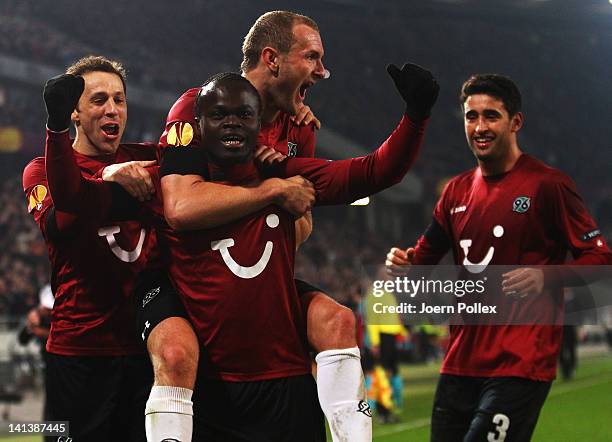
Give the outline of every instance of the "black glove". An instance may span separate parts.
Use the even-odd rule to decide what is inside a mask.
[[[63,74],[52,78],[46,82],[43,94],[48,116],[47,121],[47,126],[51,131],[60,132],[69,128],[71,120],[71,114],[76,107],[80,97],[84,89],[84,80],[82,77],[69,74]]]
[[[418,121],[429,117],[433,106],[435,104],[439,91],[439,86],[431,72],[415,64],[408,63],[403,66],[401,70],[393,64],[387,65],[387,71],[393,80],[398,91],[406,103],[406,113],[409,118],[414,121]]]

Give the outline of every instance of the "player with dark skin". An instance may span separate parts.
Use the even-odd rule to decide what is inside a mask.
[[[430,73],[415,65],[406,65],[401,71],[393,66],[388,69],[400,94],[406,102],[406,113],[397,129],[385,143],[374,153],[364,158],[330,163],[325,160],[317,160],[311,159],[304,163],[299,161],[290,164],[309,164],[313,167],[319,167],[329,170],[329,176],[335,184],[335,188],[325,185],[328,181],[318,174],[317,169],[310,171],[311,176],[319,182],[321,202],[346,201],[381,189],[396,183],[406,172],[416,157],[419,148],[424,127],[431,108],[437,96],[437,86]],[[62,162],[70,161],[72,151],[67,143],[68,139],[64,137],[63,142],[67,145],[61,148]],[[349,182],[353,190],[348,194],[344,179],[345,175],[349,171],[352,178]],[[251,88],[250,98],[258,97],[255,91],[247,80],[237,77]],[[239,147],[240,142],[236,143],[227,141],[228,146],[234,146]],[[282,275],[288,275],[286,266],[291,264],[288,262],[283,265],[285,269]],[[272,356],[276,363],[284,363],[276,356]],[[306,169],[290,169],[294,174]],[[258,361],[268,361],[268,356],[256,359]],[[81,200],[77,198],[76,205],[80,207]],[[306,374],[310,370],[306,359]],[[297,297],[292,296],[293,302],[299,302]],[[92,207],[100,207],[98,203],[94,202]],[[232,349],[231,344],[222,348]],[[260,305],[265,307],[268,303],[264,302]],[[261,349],[265,354],[265,345]],[[83,181],[78,173],[78,180]],[[283,175],[290,176],[286,171]],[[197,313],[192,319],[198,318]],[[199,165],[195,170],[201,170]],[[90,183],[86,188],[92,188]],[[185,268],[181,264],[178,268]],[[204,319],[208,313],[204,312]],[[338,168],[337,173],[332,172]],[[243,314],[249,315],[249,311]],[[268,342],[264,339],[262,343]],[[350,195],[341,197],[340,195]]]
[[[106,72],[101,70],[111,63],[100,57],[88,57],[83,60],[102,60],[102,68],[94,63],[92,68],[81,75],[79,71],[50,79],[45,86],[45,100],[49,117],[49,141],[47,147],[47,163],[52,162],[45,173],[35,172],[42,177],[31,185],[31,173],[24,174],[32,213],[38,216],[43,213],[47,218],[53,217],[53,223],[42,222],[43,227],[53,224],[53,229],[60,237],[65,230],[69,235],[87,220],[92,223],[107,217],[100,218],[83,208],[80,197],[73,198],[74,181],[70,178],[82,179],[77,165],[71,170],[60,158],[59,139],[72,151],[72,147],[81,156],[91,157],[93,162],[103,158],[99,173],[106,181],[119,183],[133,197],[142,201],[149,199],[155,188],[150,173],[145,167],[152,166],[156,161],[128,161],[112,165],[113,159],[128,158],[120,144],[127,118],[127,103],[122,72]],[[296,206],[309,207],[314,197],[311,185],[277,179],[263,181],[248,190],[254,194],[266,195],[270,203],[279,204],[292,213],[301,214],[294,211]],[[116,326],[108,334],[120,342],[127,341],[131,345],[127,351],[143,352],[130,327],[122,317],[116,322],[127,326],[126,330]],[[98,419],[98,415],[82,404],[60,416],[70,417],[78,431],[82,413],[88,419]],[[142,267],[149,254],[151,234],[147,233],[137,257],[135,265]],[[72,118],[77,124],[77,135],[73,143],[68,137],[68,127]],[[96,232],[93,236],[103,243],[100,254],[109,255],[107,239]],[[155,158],[154,146],[138,145],[138,152],[149,152],[148,157]],[[33,190],[35,184],[46,186],[50,191],[39,197]],[[126,284],[130,282],[121,275],[115,275],[109,281]],[[94,299],[109,298],[91,290],[87,295]],[[88,269],[90,260],[83,260],[81,256],[76,264]],[[100,388],[108,395],[116,394],[101,381]],[[98,405],[106,403],[93,393],[90,400]],[[48,210],[49,193],[53,195],[54,211]],[[107,343],[97,344],[96,351],[103,353]],[[134,420],[135,429],[144,436],[141,424]],[[106,438],[105,434],[90,425],[92,431],[98,431],[97,437]],[[76,401],[63,401],[59,398],[58,403],[76,405]],[[135,415],[140,419],[143,410],[134,409]],[[125,407],[130,405],[126,400],[118,404]],[[81,304],[86,307],[85,298],[81,295]],[[82,166],[88,173],[92,173],[87,166]],[[113,286],[111,292],[120,291]],[[104,292],[107,288],[103,287],[97,290]],[[62,307],[62,303],[58,303],[57,311]],[[70,287],[79,287],[73,284],[66,284]],[[66,242],[60,245],[67,249]],[[62,288],[61,294],[69,291]],[[143,375],[142,382],[148,383]],[[147,371],[149,362],[145,359]],[[92,276],[87,280],[96,281]],[[111,260],[119,257],[111,255]],[[120,265],[127,267],[130,263]]]
[[[311,26],[300,24],[294,27],[293,31],[300,38],[286,54],[269,47],[264,48],[254,68],[246,71],[246,77],[256,85],[265,104],[264,119],[273,118],[281,112],[294,113],[304,98],[305,89],[324,77],[325,73],[321,60],[323,54],[318,31]],[[221,185],[204,181],[200,177],[180,176],[174,181],[175,176],[165,176],[162,181],[166,216],[169,224],[179,230],[211,227],[217,223],[239,218],[247,211],[271,204],[270,194],[250,188]],[[182,318],[172,318],[154,328],[147,343],[156,373],[156,385],[191,389],[195,381],[195,369],[197,365],[198,349],[190,324]],[[354,318],[352,313],[321,293],[313,292],[303,298],[308,306],[307,322],[316,324],[308,332],[310,344],[318,350],[324,350],[345,349],[355,343]],[[292,183],[290,178],[284,186],[309,187],[302,178],[295,178],[296,182]],[[309,208],[310,203],[305,199],[291,212],[298,214]],[[339,359],[358,361],[351,352],[334,355]],[[163,186],[170,181],[170,187],[176,183],[179,198],[172,200],[173,191]],[[274,160],[274,153],[269,151],[260,152],[261,157],[269,162]],[[309,232],[309,220],[305,219],[299,222],[306,225],[305,231]],[[389,72],[396,78],[400,70],[396,69]],[[203,199],[214,204],[201,205]],[[266,112],[266,108],[276,109],[274,113]],[[293,64],[297,65],[295,72],[290,68]],[[271,200],[281,204],[286,201]],[[360,381],[358,367],[357,385]],[[166,200],[167,193],[172,195]]]
[[[296,115],[302,107],[307,89],[328,75],[322,61],[324,54],[323,44],[316,24],[306,17],[280,11],[271,14],[284,15],[292,21],[289,46],[286,50],[270,44],[260,45],[248,43],[258,37],[248,38],[256,34],[257,22],[244,40],[242,74],[256,87],[262,102],[262,125],[273,125],[281,118],[281,114]],[[324,293],[314,290],[300,295],[306,316],[308,342],[319,355],[338,359],[328,369],[339,366],[337,378],[354,380],[345,390],[358,392],[363,380],[357,347],[355,318],[351,310],[341,305]],[[201,176],[172,174],[161,178],[166,220],[175,230],[207,229],[215,218],[210,213],[214,206],[201,201],[214,201],[218,209],[225,206],[224,221],[230,221],[251,212],[258,200],[246,195],[232,195],[218,185],[206,181]],[[189,323],[182,318],[171,317],[158,324],[150,334],[146,342],[155,367],[155,386],[174,386],[189,390],[193,389],[198,358],[197,344]],[[296,221],[297,245],[306,240],[312,231],[312,218],[308,207],[300,207],[308,212]],[[285,156],[270,146],[260,145],[255,154],[257,160],[268,165],[284,160]],[[326,383],[318,382],[322,390],[339,389],[337,380]],[[363,431],[363,440],[370,440],[371,428]],[[331,412],[324,406],[327,418],[331,420]],[[303,184],[303,178],[296,177],[291,179]],[[360,413],[358,418],[370,418]],[[320,398],[326,393],[319,389]],[[327,376],[322,369],[323,379]],[[355,405],[360,399],[354,398]]]
[[[259,299],[264,293],[275,292],[272,286],[284,287],[287,276],[291,277],[292,269],[292,259],[284,261],[282,252],[272,254],[272,260],[281,259],[282,263],[270,264],[274,270],[274,280],[270,280],[271,275],[267,270],[262,273],[264,279],[259,279],[259,273],[252,274],[252,267],[243,267],[237,268],[230,263],[227,253],[222,251],[220,255],[214,252],[217,246],[208,246],[217,235],[224,237],[231,237],[230,242],[233,246],[235,240],[237,248],[232,250],[231,261],[240,263],[253,259],[244,254],[245,248],[241,253],[239,247],[248,241],[244,234],[251,231],[259,232],[259,227],[251,223],[253,218],[247,217],[242,229],[248,229],[243,233],[238,233],[235,223],[224,232],[214,231],[210,237],[206,232],[202,232],[202,246],[203,252],[195,252],[199,248],[193,244],[197,239],[193,236],[186,237],[177,233],[171,234],[178,239],[169,241],[176,246],[172,253],[170,268],[174,284],[181,293],[181,298],[185,301],[202,342],[210,343],[206,349],[208,355],[216,355],[220,352],[219,347],[224,343],[223,348],[231,349],[233,348],[240,349],[241,345],[234,340],[231,344],[227,344],[227,339],[231,340],[236,338],[222,337],[222,332],[214,332],[215,337],[211,342],[208,330],[221,330],[214,324],[215,320],[205,310],[197,306],[202,305],[209,305],[208,297],[210,293],[216,293],[212,297],[220,296],[224,300],[228,298],[230,293],[246,293],[250,291],[249,297],[255,297]],[[208,158],[208,162],[215,165],[214,171],[221,170],[227,169],[227,173],[233,178],[225,178],[229,181],[243,182],[240,179],[249,179],[252,173],[248,171],[249,162],[239,167],[235,164],[249,159],[254,142],[253,137],[255,121],[260,113],[255,111],[258,103],[254,90],[247,81],[234,74],[241,82],[232,79],[233,83],[226,83],[231,80],[221,80],[217,83],[213,80],[201,89],[195,108],[197,113],[201,109],[198,121],[203,143],[199,146],[190,147],[190,149],[198,149],[200,157],[205,152]],[[408,107],[412,108],[413,100],[422,104],[429,109],[437,93],[437,85],[431,81],[431,74],[413,65],[407,65],[402,71],[392,66],[389,70],[399,91],[406,101]],[[285,164],[304,164],[303,168],[289,168],[290,173],[303,173],[307,176],[316,179],[315,185],[317,185],[319,202],[324,202],[328,196],[328,192],[333,188],[335,192],[344,189],[344,180],[347,163],[301,158],[287,160],[293,162]],[[252,342],[261,356],[257,357],[257,362],[251,357],[255,350],[246,351],[243,347],[245,361],[250,361],[255,366],[249,369],[254,373],[249,374],[248,362],[245,362],[246,366],[236,371],[230,371],[229,367],[230,361],[223,363],[221,357],[211,356],[213,364],[204,380],[218,372],[222,372],[222,380],[229,384],[243,381],[247,384],[255,384],[262,378],[258,367],[269,359],[276,372],[284,363],[276,356],[272,356],[258,343]],[[217,283],[212,287],[203,287],[194,282],[190,283],[187,279],[199,280],[205,276],[197,276],[198,271],[204,272],[199,253],[203,253],[202,258],[206,259],[211,258],[216,261],[222,257],[224,263],[220,269],[215,263],[206,264],[205,269],[213,269],[221,275],[227,275],[227,266],[231,271],[228,280],[222,279],[218,286],[223,287],[222,291],[228,293],[222,295],[216,287]],[[218,425],[224,426],[228,419],[221,416],[216,416],[220,413],[212,410],[209,401],[213,401],[216,396],[210,395],[207,400],[206,391],[210,391],[211,386],[205,383],[203,388],[200,384],[201,392],[196,394],[196,400],[205,417],[212,412]],[[259,312],[254,314],[254,311],[243,312],[240,306],[236,305],[233,312],[229,305],[223,305],[223,317],[216,316],[221,323],[243,323],[239,318],[245,315],[259,317],[265,316]],[[393,161],[383,160],[387,164],[406,168],[413,162],[406,157],[414,158],[416,151],[406,146],[402,150],[404,156]],[[185,168],[176,161],[171,168],[162,174],[162,180],[169,174],[173,174],[175,170],[184,170],[186,174],[200,169],[202,163],[190,161]],[[363,191],[372,192],[377,189],[376,184],[378,180],[389,176],[385,171],[376,169],[371,175],[378,178],[368,182]],[[363,426],[347,438],[345,433],[342,440],[361,440],[355,438],[364,436]],[[312,175],[312,170],[308,168],[309,164],[323,165],[326,171],[321,170],[321,175],[317,174]],[[415,91],[427,91],[428,95],[426,101],[414,100]],[[289,331],[292,327],[287,327],[284,321],[279,316],[277,325],[280,329]],[[254,325],[258,322],[250,319],[248,321],[253,330],[260,330],[260,326]],[[329,176],[334,176],[336,185],[326,185]],[[245,282],[240,282],[242,278],[246,279],[258,277],[249,285]],[[374,154],[367,159],[382,158],[386,149],[381,151],[381,156]],[[353,411],[356,413],[360,410],[352,408],[346,410],[345,418]],[[267,302],[262,299],[258,308],[266,308]],[[257,250],[258,246],[250,244],[246,250]],[[356,160],[355,166],[350,168],[351,171],[357,170],[360,160]],[[230,390],[244,388],[237,385],[227,386]],[[185,245],[181,245],[181,238],[191,238]],[[422,121],[424,115],[421,112],[420,117],[411,117],[418,121]],[[312,395],[304,395],[304,402],[311,400]],[[363,164],[359,170],[373,170]],[[236,427],[241,428],[246,424],[235,422]],[[310,440],[305,433],[299,440]],[[262,337],[260,342],[274,342]],[[190,155],[183,149],[178,151],[186,155]],[[286,372],[278,372],[285,376],[291,376]],[[407,143],[411,138],[408,134],[405,138]],[[355,198],[359,194],[351,193],[351,197]],[[277,246],[276,239],[269,238]],[[267,224],[272,228],[278,224]],[[301,315],[298,315],[297,321],[301,321]],[[292,236],[286,236],[284,242]],[[239,412],[237,416],[242,416],[243,412]],[[162,170],[164,170],[164,164],[162,159]],[[343,168],[336,171],[334,167]],[[331,198],[330,202],[339,200]],[[236,394],[232,394],[232,396],[243,396]],[[308,419],[305,412],[304,419]],[[333,426],[336,421],[330,422]],[[249,86],[246,90],[244,84]],[[256,216],[261,217],[261,212]],[[255,235],[247,235],[251,238]],[[292,297],[296,303],[298,300]],[[206,364],[202,369],[206,370]],[[269,405],[261,408],[269,408]],[[248,374],[237,374],[243,372]],[[400,147],[403,143],[395,147]],[[212,252],[209,247],[213,247]],[[275,300],[278,295],[274,295]],[[221,174],[216,176],[225,176]]]
[[[293,114],[305,98],[307,89],[328,76],[323,64],[324,49],[316,23],[306,17],[275,10],[260,17],[245,39],[242,66],[243,75],[255,86],[262,100],[262,131],[282,120],[283,116]],[[370,440],[371,424],[367,411],[361,409],[360,404],[366,404],[363,386],[363,378],[356,338],[356,325],[353,313],[319,290],[300,291],[300,297],[306,317],[308,342],[317,353],[317,384],[323,409],[330,423],[337,420],[335,416],[355,416],[359,424],[351,422],[352,417],[339,420],[346,430],[333,426],[332,437],[340,439],[336,432],[350,434],[353,440]],[[156,381],[155,387],[167,386],[183,388],[176,393],[187,398],[195,380],[195,369],[197,365],[196,346],[187,322],[180,318],[168,318],[154,328],[147,342],[157,372],[164,373]],[[207,228],[211,218],[208,206],[229,206],[227,192],[211,193],[210,184],[201,176],[173,174],[162,176],[162,185],[165,215],[169,225],[178,230],[188,230],[196,228]],[[267,41],[261,34],[277,18],[281,21],[289,21],[288,30],[278,31],[280,26],[275,24],[276,34],[287,34],[288,43],[283,48],[281,42]],[[169,115],[166,130],[169,134],[188,124],[194,124],[187,116],[179,117]],[[283,158],[277,151],[261,144],[256,154],[268,164]],[[298,242],[306,238],[311,232],[311,218],[307,216],[296,222]],[[244,216],[244,208],[254,200],[244,199],[229,216]],[[192,113],[193,99],[182,105]],[[170,114],[187,94],[186,92],[176,103]],[[170,409],[161,405],[150,411]],[[281,134],[287,130],[286,126],[278,130]],[[396,68],[391,73],[398,75],[400,70]],[[182,145],[175,148],[183,152]],[[157,392],[152,391],[152,395],[158,397]],[[351,408],[345,412],[339,409]]]

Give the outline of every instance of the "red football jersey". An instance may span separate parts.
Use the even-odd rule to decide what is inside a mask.
[[[288,114],[281,113],[272,123],[262,124],[259,134],[257,144],[272,147],[279,152],[290,157],[314,157],[316,138],[314,124],[306,126],[299,126],[292,123]],[[160,138],[159,143],[161,147],[168,146],[181,147],[179,146],[199,145],[199,134],[194,117],[195,99],[200,88],[191,88],[182,94],[172,107],[167,117],[165,129]]]
[[[434,211],[434,219],[444,230],[454,256],[455,263],[463,265],[562,265],[569,250],[574,257],[572,264],[610,264],[612,257],[602,235],[588,235],[598,229],[588,213],[571,180],[561,172],[524,153],[510,172],[498,176],[484,177],[478,167],[452,179],[447,185]],[[472,376],[513,376],[549,381],[555,378],[558,353],[560,349],[562,330],[560,326],[531,325],[456,325],[450,327],[450,343],[441,369],[441,373]],[[448,250],[448,246],[433,243],[423,236],[417,242],[416,253],[413,263],[417,265],[436,264]],[[544,297],[526,297],[522,303],[522,309],[538,309]],[[562,292],[554,293],[562,306]]]
[[[170,248],[170,275],[181,297],[201,343],[204,376],[232,381],[252,381],[310,373],[304,316],[294,283],[295,229],[293,216],[276,206],[269,206],[230,224],[212,229],[189,232],[178,232],[165,228],[159,240]],[[363,158],[335,161],[311,158],[291,158],[277,166],[276,176],[302,175],[314,184],[318,204],[348,203],[357,198],[374,193],[400,181],[412,164],[422,141],[425,123],[414,124],[404,117],[399,126],[377,151]],[[224,182],[241,185],[259,180],[254,162],[223,169]],[[192,161],[181,173],[204,175],[202,161]],[[177,156],[183,153],[194,159],[190,151],[204,155],[198,144],[174,151]],[[176,173],[167,169],[166,174]]]
[[[301,304],[295,288],[293,273],[295,246],[294,217],[274,205],[232,223],[213,229],[179,233],[166,228],[163,232],[163,240],[170,248],[170,272],[171,278],[181,296],[202,346],[201,356],[204,377],[235,381],[251,381],[305,374],[311,372]]]
[[[82,355],[115,356],[142,353],[144,349],[134,329],[133,309],[131,296],[135,277],[145,266],[154,253],[156,242],[156,235],[150,227],[145,228],[137,222],[114,222],[77,215],[76,220],[59,234],[49,230],[48,218],[54,207],[46,175],[44,158],[40,157],[28,163],[23,174],[23,185],[29,210],[42,232],[47,244],[52,269],[51,284],[55,299],[47,348],[50,352],[65,355]],[[156,158],[154,146],[122,144],[113,157],[90,157],[73,152],[83,177],[92,178],[106,165],[135,160],[148,160]]]

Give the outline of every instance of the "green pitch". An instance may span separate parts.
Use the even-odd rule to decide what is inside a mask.
[[[543,408],[533,439],[534,442],[575,442],[579,441],[600,442],[612,442],[612,356],[600,356],[587,359],[580,360],[576,378],[570,382],[556,381]],[[419,366],[402,366],[402,373],[406,381],[404,409],[400,416],[401,422],[391,425],[374,425],[374,442],[420,442],[429,440],[429,419],[437,376],[437,365]],[[1,442],[42,442],[42,437],[0,437]]]
[[[579,361],[579,365],[575,379],[569,382],[555,381],[543,408],[532,441],[537,442],[575,442],[579,441],[600,442],[612,442],[612,356],[601,356]],[[374,442],[420,442],[429,440],[430,415],[437,374],[437,366],[406,366],[401,369],[406,385],[404,398],[405,404],[400,423],[391,425],[374,425]]]
[[[42,436],[14,436],[16,437],[8,436],[0,436],[0,440],[3,442],[42,442],[43,440]]]

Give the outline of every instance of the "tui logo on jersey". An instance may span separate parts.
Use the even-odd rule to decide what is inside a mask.
[[[288,149],[288,157],[295,157],[297,154],[297,143],[295,143],[288,141],[287,145]]]
[[[488,250],[484,258],[479,262],[472,262],[468,257],[469,252],[472,245],[472,239],[461,239],[459,244],[464,253],[464,259],[462,263],[469,272],[475,274],[483,272],[489,264],[494,256],[495,249],[492,245]],[[501,238],[504,234],[504,228],[500,225],[496,225],[493,229],[493,235],[497,238]]]
[[[176,147],[183,146],[188,146],[191,142],[193,140],[194,134],[193,128],[191,124],[187,122],[174,122],[167,134],[166,139],[168,145]]]
[[[249,279],[254,278],[264,271],[270,259],[273,249],[273,241],[266,242],[262,255],[256,263],[252,266],[243,266],[236,262],[231,255],[229,250],[235,243],[233,238],[224,238],[226,239],[211,241],[211,250],[219,250],[224,262],[234,275],[244,279]],[[279,216],[273,213],[266,216],[266,221],[267,227],[274,228],[279,227],[280,221]]]
[[[525,213],[530,207],[530,197],[522,196],[520,196],[515,199],[513,203],[513,211],[519,213]]]
[[[47,188],[43,185],[38,184],[34,187],[30,193],[28,205],[28,212],[33,212],[31,211],[35,209],[39,211],[43,208],[43,202],[46,197],[48,193]]]
[[[141,228],[140,235],[137,245],[133,250],[124,250],[118,243],[115,234],[120,233],[121,230],[119,226],[112,226],[108,227],[103,227],[98,230],[98,236],[106,238],[107,242],[110,247],[113,254],[122,261],[130,263],[136,261],[140,256],[146,235],[145,229]]]

